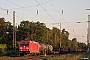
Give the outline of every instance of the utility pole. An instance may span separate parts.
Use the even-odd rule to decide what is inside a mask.
[[[15,11],[13,11],[13,50],[14,48],[16,52],[16,31],[15,20]]]
[[[61,47],[61,21],[60,23],[60,49]]]
[[[90,15],[88,15],[88,29],[87,40],[88,49],[89,51],[90,41]]]

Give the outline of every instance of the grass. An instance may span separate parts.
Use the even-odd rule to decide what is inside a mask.
[[[83,60],[83,59],[80,58],[90,58],[90,54],[87,54],[87,53],[71,53],[72,54],[48,55],[46,57],[36,57],[36,58],[34,57],[32,60]],[[31,59],[30,57],[14,57],[14,59],[13,59],[13,57],[0,57],[1,60],[5,60],[6,59],[7,60],[7,59],[10,60],[11,59],[11,60],[20,60],[20,59],[24,59],[27,60],[27,59]],[[85,59],[84,60],[85,60]]]
[[[79,60],[79,59],[81,56],[81,54],[66,54],[64,55],[59,56],[61,57],[57,57],[58,60]]]
[[[58,56],[57,56],[54,58],[50,59],[51,60],[89,60],[90,58],[90,53],[75,53],[71,54],[65,54]],[[83,59],[81,59],[81,58],[82,58]],[[49,60],[49,59],[48,59],[48,60]]]
[[[82,53],[84,54],[80,57],[82,58],[86,58],[90,59],[90,53]]]
[[[81,53],[75,53],[71,54],[65,54],[52,57],[47,58],[46,60],[81,60],[79,59],[83,56],[82,55]],[[44,60],[43,58],[42,60]]]

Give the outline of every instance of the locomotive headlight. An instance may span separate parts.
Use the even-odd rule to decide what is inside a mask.
[[[29,49],[27,46],[26,49]]]
[[[22,49],[22,47],[19,48]]]

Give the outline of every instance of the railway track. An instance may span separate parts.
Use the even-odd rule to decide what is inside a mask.
[[[5,57],[0,57],[0,60],[64,60],[62,59],[66,60],[70,60],[75,59],[75,58],[80,59],[82,53],[68,53],[66,54],[51,54],[46,56],[42,55],[36,56],[29,55],[21,56],[15,56],[9,57],[3,56]]]

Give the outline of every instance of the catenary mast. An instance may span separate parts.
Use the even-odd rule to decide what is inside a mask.
[[[90,45],[90,15],[88,15],[88,28],[87,39],[87,44],[89,48]]]
[[[16,31],[15,20],[15,11],[13,11],[13,49],[17,50],[16,49]]]

